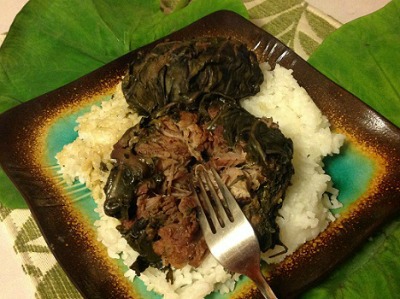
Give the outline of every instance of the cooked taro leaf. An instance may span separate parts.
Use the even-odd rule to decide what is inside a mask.
[[[131,168],[121,164],[111,169],[111,171],[104,189],[106,196],[106,200],[104,204],[104,211],[106,215],[120,219],[129,219],[129,215],[134,215],[136,203],[133,201],[133,197],[136,186],[139,178],[135,177],[132,172]]]
[[[148,227],[158,226],[156,220],[150,221],[144,218],[140,218],[133,224],[131,228],[127,229],[120,229],[122,234],[128,242],[129,245],[138,252],[141,253],[137,260],[133,263],[131,267],[136,273],[138,276],[142,272],[149,266],[153,266],[158,268],[162,268],[162,262],[161,257],[156,254],[153,249],[152,245],[152,241],[146,231]]]
[[[232,146],[238,142],[242,142],[246,143],[245,149],[252,161],[258,164],[263,165],[268,168],[266,157],[268,155],[276,154],[283,161],[281,163],[290,164],[293,152],[293,148],[292,141],[284,136],[282,132],[279,129],[277,124],[273,123],[272,119],[262,118],[261,119],[254,116],[237,104],[235,105],[224,105],[217,117],[213,120],[212,124],[221,124],[224,128],[224,136],[228,143]]]
[[[149,115],[172,105],[179,105],[188,109],[200,106],[198,101],[215,96],[236,100],[257,93],[260,85],[263,80],[263,76],[254,53],[249,51],[245,45],[233,40],[218,38],[204,38],[186,41],[172,41],[159,44],[148,55],[141,55],[138,60],[132,63],[122,85],[122,89],[129,105],[140,114]]]
[[[242,207],[244,212],[254,228],[259,240],[261,250],[265,251],[277,245],[283,245],[279,239],[279,228],[275,220],[278,214],[278,211],[282,204],[282,199],[289,184],[294,171],[291,161],[293,154],[293,144],[291,139],[286,138],[275,123],[269,118],[257,118],[238,105],[226,105],[221,110],[217,117],[212,121],[213,126],[217,124],[224,128],[224,136],[228,143],[233,147],[238,143],[242,143],[250,161],[262,166],[263,175],[267,178],[265,183],[259,187],[257,199]]]

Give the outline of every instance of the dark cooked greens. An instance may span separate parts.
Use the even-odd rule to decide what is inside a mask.
[[[240,106],[240,99],[257,93],[264,78],[255,55],[243,44],[232,39],[212,37],[183,41],[170,41],[159,44],[148,53],[141,53],[138,60],[132,63],[122,85],[122,90],[130,107],[143,116],[141,123],[129,129],[114,147],[111,157],[116,161],[105,187],[106,199],[104,206],[105,213],[120,220],[119,229],[128,242],[142,256],[131,266],[138,274],[149,265],[157,267],[182,267],[187,264],[198,267],[207,253],[207,248],[196,217],[196,204],[189,182],[193,180],[192,169],[196,164],[209,165],[216,169],[227,183],[255,230],[260,242],[260,247],[264,251],[282,244],[279,239],[279,228],[275,220],[294,170],[291,163],[293,152],[292,141],[284,136],[272,119],[254,117]]]
[[[159,115],[162,110],[178,105],[184,109],[196,109],[202,105],[201,101],[208,100],[217,97],[235,101],[258,92],[263,76],[255,56],[250,54],[245,45],[220,38],[205,38],[178,42],[171,41],[159,44],[148,54],[141,55],[138,59],[132,63],[128,73],[123,82],[123,91],[128,103],[132,109],[143,115],[150,115],[154,112]]]

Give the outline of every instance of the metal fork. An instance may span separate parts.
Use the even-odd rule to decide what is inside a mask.
[[[218,174],[216,170],[212,168],[208,170],[202,165],[198,165],[195,169],[195,175],[194,180],[197,181],[197,188],[192,184],[193,193],[199,206],[198,215],[200,225],[207,244],[211,253],[225,269],[248,276],[252,280],[253,280],[264,297],[268,299],[278,299],[260,271],[260,250],[259,243],[252,227],[233,196]],[[216,182],[217,186],[212,181]]]

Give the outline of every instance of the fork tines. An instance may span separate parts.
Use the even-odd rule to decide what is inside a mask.
[[[239,206],[236,201],[226,186],[217,172],[214,168],[207,169],[204,165],[198,165],[195,169],[195,182],[198,186],[199,192],[194,192],[197,203],[205,215],[213,233],[215,233],[215,227],[218,223],[222,228],[229,222],[234,222],[234,217],[230,209],[235,205]],[[199,220],[202,221],[200,214]]]
[[[194,170],[195,174],[191,183],[192,191],[198,206],[198,217],[200,226],[203,232],[204,237],[211,253],[222,266],[230,271],[244,274],[250,277],[256,284],[265,298],[275,299],[277,298],[260,270],[260,249],[258,240],[250,223],[246,218],[235,199],[218,174],[216,170],[211,167],[209,169],[202,165],[197,165]]]

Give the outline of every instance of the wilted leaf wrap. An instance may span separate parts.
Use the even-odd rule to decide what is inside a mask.
[[[131,64],[129,71],[123,82],[123,91],[129,105],[140,114],[149,115],[167,106],[177,104],[183,105],[188,108],[196,108],[202,99],[211,95],[216,95],[226,98],[237,100],[247,96],[256,94],[263,79],[255,54],[247,49],[245,45],[236,41],[218,38],[204,38],[195,40],[183,41],[173,41],[160,44],[149,53]]]

